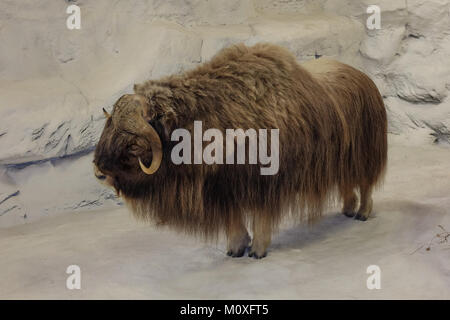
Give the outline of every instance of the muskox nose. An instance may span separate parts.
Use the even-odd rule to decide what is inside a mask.
[[[95,164],[94,165],[94,174],[97,179],[101,180],[105,180],[107,177],[106,175],[101,172]]]
[[[95,174],[96,178],[100,180],[105,180],[106,179],[106,175],[98,174],[100,175]]]

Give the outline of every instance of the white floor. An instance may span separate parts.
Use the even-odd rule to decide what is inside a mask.
[[[351,220],[339,214],[337,210],[329,212],[320,223],[311,229],[305,226],[283,228],[275,237],[267,258],[258,261],[247,257],[235,259],[225,256],[223,243],[206,244],[170,231],[158,230],[135,222],[125,209],[67,214],[28,224],[0,230],[0,299],[32,298],[77,299],[81,298],[132,299],[305,299],[319,298],[330,299],[428,298],[450,299],[450,243],[432,242],[431,250],[426,251],[427,243],[440,231],[438,224],[450,231],[450,147],[425,145],[403,141],[408,147],[394,141],[390,149],[389,169],[385,184],[374,196],[374,216],[366,222]],[[81,290],[66,289],[66,267],[76,264],[81,267]],[[378,265],[381,270],[381,290],[369,290],[366,285],[367,275],[366,268],[370,265]]]

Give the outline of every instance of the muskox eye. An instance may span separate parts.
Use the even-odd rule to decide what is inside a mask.
[[[128,152],[133,155],[137,155],[138,151],[139,151],[139,147],[135,145],[133,145],[128,148]]]

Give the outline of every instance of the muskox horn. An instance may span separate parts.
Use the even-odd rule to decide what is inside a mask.
[[[142,118],[143,122],[144,130],[145,137],[149,140],[153,155],[152,162],[150,166],[146,167],[142,162],[140,158],[138,158],[140,167],[142,171],[146,174],[151,175],[157,171],[162,161],[162,146],[161,141],[158,134],[155,129]]]
[[[104,109],[106,108],[103,108],[103,112],[105,116],[107,119],[111,117],[111,115]]]

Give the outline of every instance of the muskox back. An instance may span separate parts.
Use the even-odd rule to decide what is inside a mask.
[[[331,60],[319,59],[300,65],[288,50],[274,45],[260,44],[250,47],[241,44],[222,50],[211,61],[183,74],[150,81],[135,86],[135,94],[146,97],[155,121],[150,123],[160,132],[164,156],[160,167],[154,175],[123,185],[122,193],[137,217],[156,221],[183,231],[210,237],[223,231],[228,235],[230,252],[239,256],[242,252],[242,247],[248,245],[247,223],[254,225],[253,253],[261,258],[270,240],[270,235],[283,216],[289,213],[312,222],[318,218],[331,197],[336,194],[344,201],[343,213],[365,219],[371,211],[371,189],[379,182],[385,169],[387,156],[386,113],[381,96],[373,82],[361,72],[347,65]],[[173,144],[169,135],[175,128],[185,128],[193,134],[193,121],[202,121],[204,129],[215,128],[224,132],[228,128],[279,129],[280,165],[278,173],[270,176],[260,175],[259,165],[220,165],[175,165],[170,161]],[[360,209],[356,212],[356,196],[354,192],[358,187],[361,194]]]

